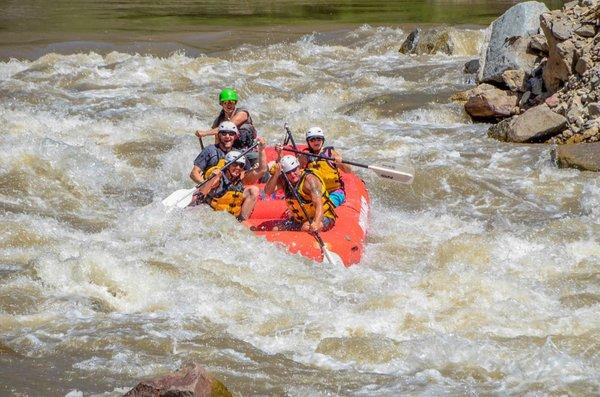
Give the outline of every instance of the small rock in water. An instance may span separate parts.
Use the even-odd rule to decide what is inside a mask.
[[[478,73],[480,65],[479,59],[474,59],[465,63],[464,68],[464,73],[469,74],[474,74]]]

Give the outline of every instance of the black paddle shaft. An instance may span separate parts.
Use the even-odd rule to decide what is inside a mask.
[[[287,177],[287,176],[282,169],[282,173],[287,184],[289,188],[292,192],[295,198],[298,202],[306,218],[309,222],[311,221],[306,210],[302,204],[298,195],[298,194]],[[317,241],[323,254],[329,262],[333,264],[333,262],[328,253],[326,249],[325,244],[322,239],[318,232],[312,232],[308,231]],[[284,145],[286,145],[289,139],[295,149],[298,149],[295,143],[289,126],[285,123],[284,127],[286,131],[287,135],[286,139],[284,141]]]
[[[330,161],[334,161],[336,160],[330,157],[318,154],[314,154],[309,152],[296,150],[298,149],[283,148],[283,150],[303,155],[309,157],[315,157]],[[351,161],[346,160],[342,160],[342,163],[356,166],[364,168],[368,168],[368,166],[363,164],[358,163]]]
[[[298,202],[300,207],[302,210],[304,215],[309,222],[310,223],[311,221],[306,210],[302,204],[302,203],[297,192],[292,185],[284,171],[282,169],[282,174],[287,185],[290,190],[293,194],[295,198]],[[325,249],[324,243],[318,232],[308,232],[312,235],[313,235],[319,244],[320,247],[324,254],[325,254],[324,248]]]
[[[254,144],[245,150],[238,156],[231,161],[225,164],[220,170],[223,171],[225,170],[239,159],[254,149],[254,148],[260,143],[256,142]],[[204,181],[200,184],[196,186],[197,189],[202,187],[203,186],[215,176],[214,173],[211,177]]]
[[[286,145],[289,140],[296,151],[297,150],[297,146],[296,145],[291,131],[286,123],[284,126],[285,129],[287,133],[287,137],[284,142],[284,145]]]

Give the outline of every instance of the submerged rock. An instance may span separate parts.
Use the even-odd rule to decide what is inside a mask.
[[[232,395],[223,384],[211,375],[198,363],[186,363],[179,371],[157,378],[141,382],[123,396],[126,397],[185,397],[231,397]]]
[[[477,74],[479,70],[480,66],[480,62],[479,59],[474,59],[465,63],[464,68],[464,73],[469,74]]]
[[[441,53],[451,55],[474,55],[478,53],[482,36],[481,31],[464,30],[460,30],[448,27],[439,27],[425,30],[417,28],[410,33],[400,47],[399,52],[406,54],[420,55]]]
[[[560,145],[556,147],[552,154],[559,167],[568,168],[566,167],[581,169],[581,170],[600,171],[600,142],[594,142],[596,143],[576,144],[570,144]]]

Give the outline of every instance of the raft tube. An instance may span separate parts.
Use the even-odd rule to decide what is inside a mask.
[[[335,209],[337,217],[334,227],[326,232],[320,232],[321,237],[329,251],[338,255],[346,267],[358,263],[362,258],[368,225],[368,221],[370,206],[370,200],[368,192],[363,181],[355,173],[341,173],[345,188],[346,200],[343,204]],[[250,218],[244,222],[256,235],[263,236],[269,241],[283,245],[290,253],[299,254],[319,262],[323,262],[323,254],[315,237],[307,232],[295,231],[275,231],[269,230],[273,225],[286,219],[286,206],[282,191],[278,191],[271,197],[266,197],[262,193]],[[277,152],[272,148],[267,148],[267,155],[268,161],[274,160]],[[264,228],[268,230],[260,230]]]

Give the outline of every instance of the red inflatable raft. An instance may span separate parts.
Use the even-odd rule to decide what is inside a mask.
[[[319,233],[329,251],[340,257],[346,267],[357,263],[362,259],[368,223],[370,200],[368,192],[363,181],[353,173],[342,173],[346,195],[346,201],[340,206],[335,209],[337,217],[334,227],[328,231]],[[282,192],[278,192],[274,198],[263,197],[258,201],[250,218],[243,223],[252,228],[255,234],[266,237],[268,241],[283,244],[290,253],[297,253],[319,262],[323,261],[323,254],[315,237],[306,232],[296,231],[265,231],[257,230],[273,224],[286,218],[286,206]],[[276,155],[275,150],[267,147],[267,156],[269,161],[275,159]]]

